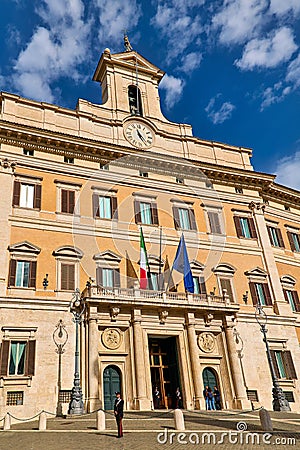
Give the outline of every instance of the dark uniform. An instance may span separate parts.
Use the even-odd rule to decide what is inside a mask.
[[[119,392],[116,392],[116,399],[114,405],[114,412],[117,424],[118,430],[118,436],[119,438],[123,437],[123,431],[122,422],[123,416],[124,400],[121,399],[121,396]]]

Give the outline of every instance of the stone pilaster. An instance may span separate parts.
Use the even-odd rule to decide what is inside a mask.
[[[264,216],[265,206],[264,204],[251,202],[249,208],[252,210],[253,216],[256,226],[258,238],[262,249],[264,262],[265,262],[265,267],[269,275],[270,287],[273,295],[274,305],[274,310],[277,314],[282,315],[290,315],[290,308],[286,301],[285,301],[282,287],[274,256],[273,249],[271,245],[270,241]]]
[[[141,310],[134,310],[132,322],[133,328],[134,359],[135,363],[136,394],[136,409],[141,410],[147,410],[151,409],[151,400],[147,398],[146,379],[145,369],[144,352],[143,332],[141,324]]]
[[[225,332],[227,348],[231,373],[235,395],[234,404],[233,406],[238,409],[251,409],[251,402],[247,398],[247,394],[246,389],[244,385],[240,364],[234,339],[233,330],[235,324],[227,324],[225,321]]]
[[[197,339],[196,335],[194,313],[187,313],[187,330],[189,349],[192,374],[194,388],[195,404],[195,409],[200,409],[200,403],[203,394],[201,374],[199,356],[199,351],[197,343]]]
[[[90,317],[88,323],[88,401],[87,408],[89,412],[97,409],[101,406],[99,398],[99,371],[98,350],[98,346],[99,334],[98,330],[97,321],[95,317]],[[104,403],[103,401],[102,407],[104,407]]]

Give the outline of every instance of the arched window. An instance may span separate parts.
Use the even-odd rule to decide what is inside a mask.
[[[142,105],[140,89],[135,85],[130,85],[128,88],[128,95],[130,114],[135,115],[143,116],[143,112]]]

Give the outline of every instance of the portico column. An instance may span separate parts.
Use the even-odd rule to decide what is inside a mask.
[[[97,319],[94,317],[90,317],[88,323],[88,403],[87,407],[89,412],[95,410],[100,407],[99,392],[99,376],[98,345],[99,335],[97,323]],[[102,407],[104,407],[104,398],[102,402]],[[91,306],[90,311],[91,313],[92,308]]]
[[[251,402],[247,398],[247,394],[246,389],[244,385],[243,380],[240,364],[234,339],[233,331],[234,325],[225,323],[225,332],[228,354],[231,373],[235,395],[235,407],[239,409],[251,409]]]
[[[187,331],[189,347],[191,367],[192,371],[192,375],[194,387],[195,401],[195,409],[200,409],[200,400],[202,397],[202,383],[200,366],[199,355],[199,351],[197,343],[197,339],[196,335],[194,313],[187,313]]]
[[[250,202],[249,207],[253,213],[253,217],[256,225],[259,242],[262,249],[264,262],[265,262],[265,267],[269,275],[270,286],[273,294],[274,304],[274,308],[276,313],[282,315],[290,315],[290,308],[285,300],[281,283],[274,256],[273,249],[271,245],[265,220],[264,213],[266,205],[259,203]]]
[[[136,409],[141,410],[147,410],[151,409],[151,400],[147,398],[145,370],[144,351],[143,332],[141,324],[141,310],[134,310],[132,323],[133,327],[133,334],[134,354],[135,368],[136,390]]]

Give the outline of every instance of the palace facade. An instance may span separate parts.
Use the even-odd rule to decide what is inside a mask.
[[[297,293],[300,287],[300,192],[276,184],[274,175],[254,171],[250,161],[251,149],[195,138],[190,125],[169,122],[161,113],[158,85],[165,73],[134,51],[113,54],[106,48],[100,59],[93,78],[102,87],[102,102],[95,104],[79,99],[76,109],[72,110],[2,92],[0,98],[0,180],[1,184],[0,275],[0,307],[1,331],[0,416],[7,411],[19,417],[29,417],[43,410],[55,412],[60,405],[66,413],[73,383],[75,332],[70,306],[75,289],[79,288],[85,309],[80,329],[80,371],[85,409],[90,412],[98,408],[111,409],[115,391],[121,390],[126,409],[150,410],[155,407],[172,408],[177,387],[181,390],[184,409],[205,409],[203,390],[206,385],[220,390],[222,408],[250,409],[260,404],[272,410],[272,381],[263,336],[255,316],[257,304],[262,305],[267,317],[267,335],[275,374],[292,410],[300,412],[300,305]],[[185,292],[181,273],[170,270],[182,232],[185,240],[194,280],[194,294]],[[142,228],[148,253],[151,289],[139,289],[140,228]],[[156,387],[160,393],[159,406],[152,397]]]

